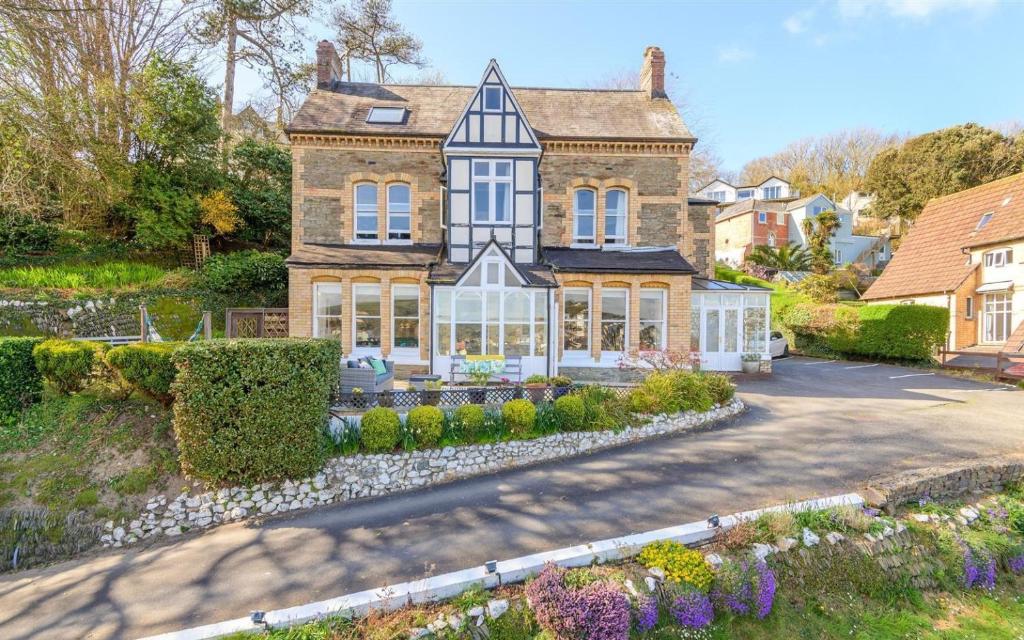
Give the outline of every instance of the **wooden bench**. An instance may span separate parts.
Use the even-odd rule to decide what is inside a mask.
[[[520,383],[522,375],[522,356],[504,356],[504,369],[502,373],[490,376],[492,380],[499,380],[506,377],[510,382]],[[460,355],[455,355],[451,357],[450,378],[451,382],[456,382],[456,375],[464,376],[467,380],[471,377],[461,370],[462,363],[466,361],[466,356]]]

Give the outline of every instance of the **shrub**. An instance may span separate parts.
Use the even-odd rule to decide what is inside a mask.
[[[589,385],[575,392],[583,401],[585,410],[584,424],[588,430],[594,431],[619,428],[629,421],[629,410],[625,401],[621,400],[615,392],[598,385]]]
[[[705,412],[710,410],[714,403],[711,393],[702,376],[696,373],[682,372],[675,372],[675,390],[679,407],[683,411]]]
[[[724,374],[716,373],[702,373],[701,378],[705,385],[713,401],[717,404],[724,405],[731,401],[735,394],[735,386],[730,377]]]
[[[711,586],[714,576],[710,566],[700,552],[690,549],[679,542],[668,540],[651,543],[643,548],[638,557],[638,561],[647,568],[658,567],[664,571],[668,581],[685,584],[707,594]]]
[[[203,266],[202,281],[207,289],[215,292],[228,294],[242,292],[281,290],[287,287],[288,276],[283,257],[276,253],[262,252],[249,250],[234,253],[213,255]]]
[[[330,396],[339,379],[340,344],[334,340],[276,339],[272,340],[217,340],[184,344],[171,356],[178,372],[171,389],[174,396],[174,426],[183,471],[190,476],[212,483],[249,484],[273,479],[306,477],[319,469],[327,453],[321,435],[327,421]]]
[[[444,416],[443,412],[435,406],[420,406],[410,410],[407,417],[408,426],[418,446],[423,447],[433,447],[440,441],[443,430]]]
[[[172,343],[139,343],[112,348],[106,353],[105,362],[132,387],[151,396],[169,407],[172,399],[170,389],[175,377],[176,371],[171,355],[179,345]]]
[[[505,425],[509,432],[514,436],[523,436],[533,431],[536,421],[536,409],[531,401],[524,399],[518,399],[507,402],[503,405],[501,410]]]
[[[772,611],[776,587],[776,578],[774,573],[762,559],[752,563],[727,561],[719,568],[715,578],[715,584],[711,594],[712,601],[720,608],[727,610],[736,615],[755,615],[759,620],[764,618]]]
[[[478,405],[462,405],[457,408],[454,413],[454,419],[461,433],[462,437],[469,441],[472,441],[478,438],[484,430],[485,417],[485,413],[482,407]]]
[[[59,235],[59,229],[53,225],[36,221],[29,216],[17,215],[4,219],[0,225],[0,250],[15,254],[21,254],[35,252],[45,252],[51,250],[57,242]]]
[[[363,416],[360,425],[361,442],[366,451],[373,453],[385,453],[393,451],[399,442],[401,432],[401,423],[397,414],[393,409],[382,407],[376,407],[366,412]]]
[[[106,345],[92,342],[50,339],[34,346],[33,353],[37,368],[45,380],[62,393],[68,394],[82,390],[88,383],[93,374],[94,368]]]
[[[576,395],[567,395],[558,398],[554,403],[554,408],[559,421],[561,430],[566,431],[582,431],[586,429],[586,408],[583,399]]]
[[[532,374],[525,379],[524,384],[548,384],[548,377],[541,374]]]
[[[673,414],[682,411],[694,411],[701,412],[708,411],[714,403],[709,387],[701,374],[678,370],[650,373],[631,394],[629,402],[630,408],[635,412],[651,414]]]
[[[714,610],[711,600],[708,595],[696,590],[688,590],[675,597],[670,608],[670,613],[675,621],[683,627],[694,629],[700,629],[710,625],[714,618]]]
[[[570,377],[563,375],[557,375],[552,377],[548,379],[549,384],[555,387],[567,387],[572,385],[574,383]]]
[[[608,581],[591,582],[577,588],[568,587],[565,580],[566,571],[552,564],[547,564],[538,577],[526,586],[526,595],[540,625],[545,631],[558,640],[628,640],[631,615],[630,604],[626,595],[614,584]]]
[[[20,337],[0,338],[0,419],[17,413],[39,398],[42,391],[42,379],[33,355],[34,348],[42,342],[42,338]]]

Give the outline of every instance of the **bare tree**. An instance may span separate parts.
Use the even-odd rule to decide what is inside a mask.
[[[428,63],[422,55],[422,42],[412,34],[408,33],[392,14],[392,0],[351,0],[350,4],[339,6],[334,15],[334,23],[338,32],[338,41],[342,48],[348,79],[352,80],[352,59],[373,65],[377,83],[384,83],[391,79],[389,69],[396,65],[410,65],[421,69]]]

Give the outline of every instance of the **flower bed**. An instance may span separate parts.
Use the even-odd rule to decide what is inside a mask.
[[[164,496],[153,497],[138,518],[122,524],[109,522],[102,539],[104,545],[118,547],[156,536],[177,536],[189,530],[209,528],[218,524],[259,515],[279,514],[320,505],[405,491],[440,483],[571,456],[701,427],[740,414],[746,407],[735,398],[729,404],[700,413],[691,412],[653,417],[648,424],[616,430],[586,431],[557,433],[529,440],[518,440],[389,453],[347,455],[332,459],[317,476],[293,482],[287,481],[279,485],[270,482],[193,494],[183,494],[171,499]]]

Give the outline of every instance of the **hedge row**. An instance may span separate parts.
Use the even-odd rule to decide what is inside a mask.
[[[782,320],[795,336],[795,348],[805,353],[828,355],[852,355],[907,360],[928,360],[946,341],[949,317],[946,308],[924,305],[867,305],[856,307],[840,305],[820,305],[800,303],[786,310]]]
[[[187,343],[171,355],[179,372],[171,388],[174,395],[174,428],[178,443],[182,468],[190,476],[212,483],[244,484],[274,479],[305,477],[318,471],[327,455],[322,436],[327,420],[331,394],[339,380],[340,342],[333,340],[280,339],[276,340],[234,340]]]
[[[33,353],[34,348],[43,341],[39,338],[19,337],[0,338],[0,420],[17,413],[40,397],[42,390],[42,378],[36,365]]]

